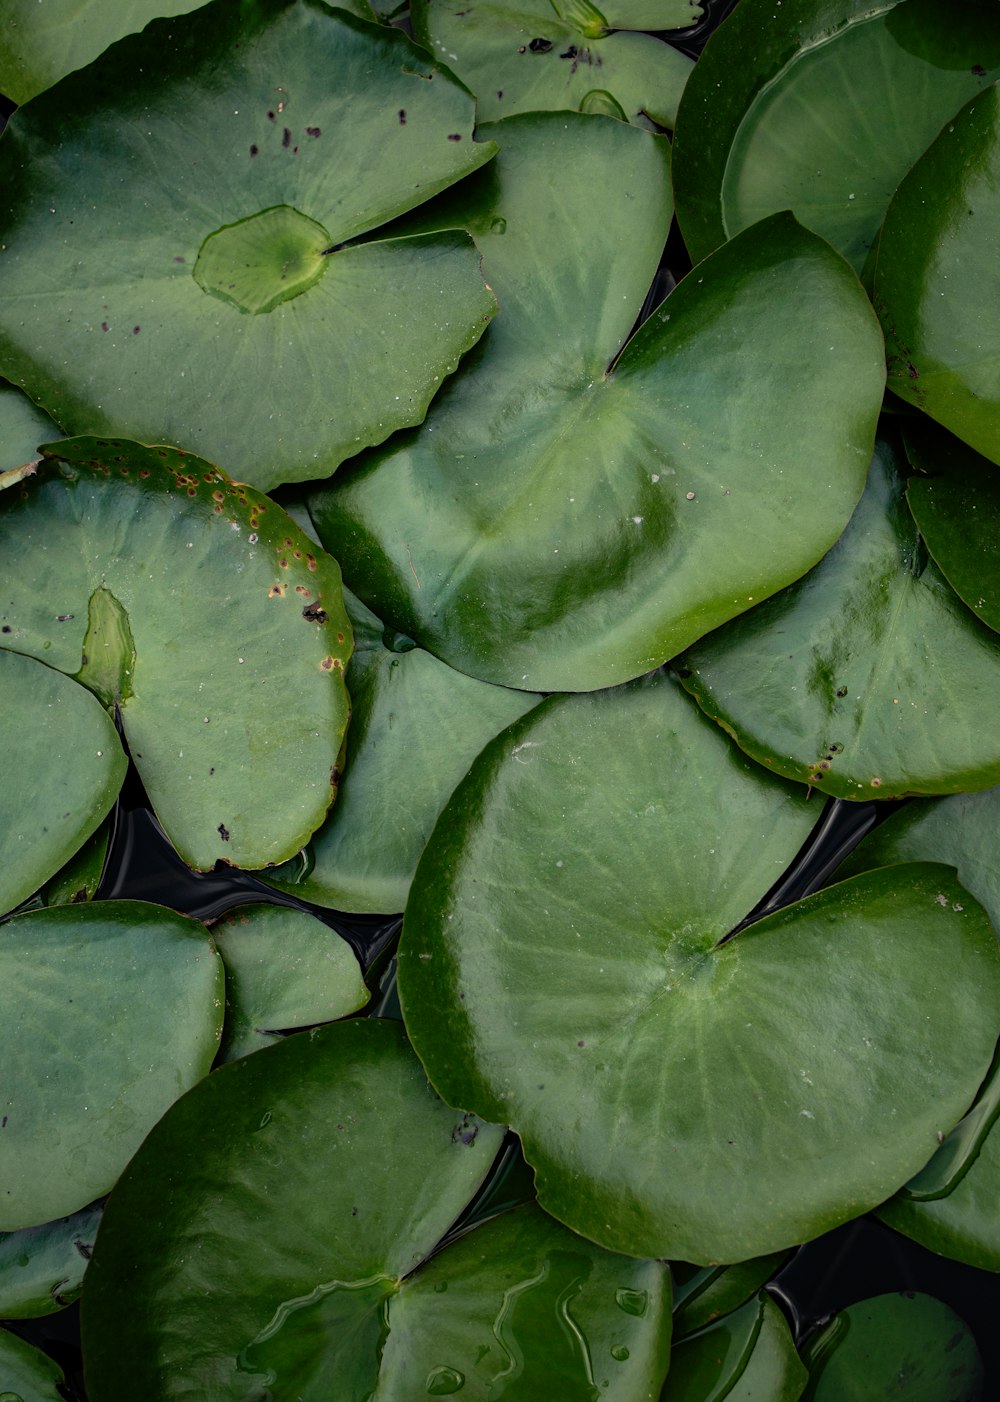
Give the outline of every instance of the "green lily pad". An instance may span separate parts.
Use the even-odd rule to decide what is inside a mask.
[[[438,218],[470,224],[483,251],[484,269],[505,309],[489,336],[433,407],[423,428],[354,463],[309,501],[319,535],[341,562],[349,587],[385,620],[460,671],[495,683],[542,691],[602,688],[648,671],[717,625],[804,573],[835,541],[860,494],[882,391],[882,349],[868,303],[844,262],[785,215],[749,231],[682,283],[618,354],[652,276],[669,210],[661,140],[614,121],[552,114],[512,118],[489,129],[504,149],[461,208],[451,200]]]
[[[191,919],[143,902],[116,901],[30,912],[0,925],[0,1020],[8,1030],[0,1120],[0,1230],[37,1225],[75,1211],[106,1193],[145,1135],[175,1098],[207,1071],[217,1048],[222,1022],[223,970],[203,927]]]
[[[920,531],[938,567],[956,592],[981,620],[995,631],[1000,631],[1000,475],[995,465],[929,421],[907,425],[903,438],[909,462],[928,477],[911,476],[907,486],[907,500]]]
[[[357,1011],[369,1001],[369,994],[351,946],[336,932],[309,913],[272,905],[240,906],[213,927],[212,935],[226,968],[226,1021],[220,1055],[228,1061],[273,1044],[281,1031],[331,1021]]]
[[[96,896],[105,867],[111,833],[111,819],[101,825],[64,867],[39,890],[39,902],[44,906],[54,906],[93,900]]]
[[[788,1252],[778,1252],[732,1265],[700,1268],[673,1264],[674,1294],[673,1330],[675,1341],[700,1330],[720,1317],[729,1314],[742,1305],[776,1274],[788,1256]]]
[[[399,991],[407,1028],[435,1086],[449,1102],[507,1122],[520,1134],[543,1209],[608,1248],[705,1264],[743,1260],[801,1242],[873,1207],[918,1170],[969,1105],[993,1055],[1000,997],[1000,949],[987,917],[947,868],[925,864],[877,872],[816,894],[725,940],[765,893],[807,835],[810,811],[802,792],[749,764],[662,675],[619,691],[546,701],[487,747],[447,805],[419,865],[406,912],[399,958]]]
[[[31,657],[0,649],[0,711],[9,730],[5,751],[5,777],[0,793],[0,914],[13,909],[64,866],[99,826],[113,804],[128,766],[114,724],[98,701],[76,682]],[[41,602],[50,630],[62,628],[50,598]],[[10,624],[5,624],[0,644],[13,637]]]
[[[494,121],[517,113],[559,109],[587,111],[587,99],[598,93],[611,97],[622,109],[623,119],[647,125],[650,119],[667,128],[673,127],[681,94],[693,65],[690,59],[652,35],[627,31],[679,28],[694,23],[703,11],[693,0],[659,0],[639,7],[630,0],[605,0],[600,10],[588,0],[461,0],[413,0],[412,14],[415,37],[452,68],[476,95],[480,121]]]
[[[673,1350],[667,1387],[663,1394],[663,1402],[722,1402],[723,1397],[733,1402],[798,1402],[809,1377],[798,1355],[787,1323],[779,1307],[763,1292],[742,1307],[683,1339]]]
[[[803,1402],[880,1402],[889,1397],[904,1402],[977,1402],[983,1395],[983,1363],[969,1327],[948,1305],[926,1294],[881,1295],[846,1308],[809,1342],[807,1356],[811,1376]]]
[[[770,769],[844,799],[863,799],[960,792],[994,786],[1000,776],[1000,736],[983,724],[1000,686],[1000,640],[962,604],[929,558],[904,499],[903,460],[894,442],[884,438],[877,445],[866,492],[841,540],[803,581],[702,641],[676,661],[677,673],[708,715],[717,720],[753,758]]]
[[[41,412],[20,389],[0,380],[0,490],[15,484],[33,472],[37,461],[39,444],[58,436],[58,428],[49,417]]]
[[[66,1395],[61,1386],[66,1382],[61,1368],[48,1356],[8,1330],[0,1329],[0,1384],[5,1389],[0,1394],[0,1402],[63,1402]]]
[[[43,1317],[63,1309],[79,1297],[102,1213],[101,1204],[93,1204],[67,1217],[14,1232],[0,1234],[0,1319]]]
[[[982,1269],[1000,1271],[1000,1229],[995,1208],[1000,1190],[1000,1136],[995,1129],[998,1083],[995,1067],[975,1105],[943,1142],[922,1172],[877,1212],[889,1225],[934,1251]],[[986,907],[995,928],[1000,929],[1000,863],[997,836],[1000,826],[1000,788],[979,793],[911,803],[892,815],[861,843],[841,869],[846,875],[899,862],[932,859],[955,865],[961,882]]]
[[[449,1109],[434,1096],[397,1023],[360,1018],[293,1035],[262,1052],[225,1065],[172,1107],[131,1162],[110,1198],[87,1281],[82,1313],[91,1402],[137,1394],[149,1399],[205,1397],[243,1399],[269,1384],[269,1357],[278,1357],[298,1396],[328,1398],[332,1375],[345,1402],[368,1397],[375,1385],[385,1302],[429,1253],[481,1182],[502,1142],[503,1130]],[[303,1390],[311,1364],[321,1371],[321,1392]]]
[[[476,249],[462,233],[341,246],[433,195],[490,158],[494,147],[471,141],[474,104],[467,91],[396,29],[366,23],[314,0],[219,0],[185,16],[154,22],[13,116],[0,149],[0,228],[7,317],[0,316],[0,367],[69,433],[112,433],[194,449],[262,488],[330,473],[343,458],[421,419],[441,382],[479,337],[497,305],[480,277]]]
[[[182,857],[196,868],[210,869],[217,860],[255,868],[291,857],[321,823],[333,795],[335,767],[349,713],[343,673],[352,646],[336,562],[315,547],[274,503],[191,454],[119,441],[82,438],[47,446],[45,465],[17,491],[0,494],[0,543],[9,580],[0,607],[0,643],[76,677],[119,713],[133,757],[159,820]],[[91,831],[109,805],[113,790],[87,830]],[[82,754],[71,763],[85,773]]]
[[[830,241],[860,270],[897,185],[950,116],[1000,74],[1000,21],[992,5],[972,2],[943,6],[936,0],[790,0],[778,7],[770,0],[743,0],[709,42],[689,82],[678,115],[673,164],[678,216],[689,250],[696,261],[751,224],[779,210],[791,209],[802,223]]]
[[[994,463],[1000,460],[1000,335],[994,310],[1000,290],[993,235],[1000,212],[1000,95],[994,83],[962,108],[903,180],[887,212],[880,238],[872,297],[885,330],[890,389],[940,423]]]
[[[267,883],[318,904],[349,912],[389,913],[403,910],[415,867],[441,808],[480,750],[499,731],[537,703],[540,697],[484,684],[453,670],[405,637],[389,630],[359,601],[348,595],[346,601],[355,637],[355,649],[348,672],[352,712],[338,802],[299,860],[262,875]]]

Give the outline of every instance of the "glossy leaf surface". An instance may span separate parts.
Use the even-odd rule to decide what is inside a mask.
[[[444,1098],[510,1124],[520,1134],[544,1209],[608,1248],[708,1264],[746,1259],[801,1241],[874,1206],[917,1170],[969,1105],[992,1057],[998,1022],[1000,950],[987,918],[946,869],[929,864],[870,875],[811,897],[720,943],[761,898],[802,842],[811,820],[801,792],[746,763],[663,676],[616,692],[546,702],[487,747],[442,814],[414,879],[400,949],[399,991],[413,1043]],[[952,1037],[955,1017],[963,1020],[962,1046]]]
[[[708,1267],[699,1269],[675,1264],[672,1268],[674,1279],[674,1302],[673,1325],[675,1339],[679,1339],[704,1327],[720,1317],[737,1309],[767,1281],[773,1277],[787,1258],[788,1253],[779,1252],[725,1267]]]
[[[995,631],[1000,631],[1000,473],[997,466],[927,420],[913,424],[903,437],[910,464],[929,476],[909,478],[906,500],[933,558],[955,591],[980,619]]]
[[[582,690],[603,687],[646,672],[709,630],[805,572],[835,540],[860,494],[881,393],[882,351],[868,304],[843,260],[786,216],[749,231],[682,283],[617,356],[651,278],[669,211],[661,142],[615,121],[556,115],[513,119],[489,129],[504,149],[463,210],[451,204],[439,218],[469,222],[482,249],[485,273],[505,313],[417,431],[383,452],[367,455],[309,501],[320,536],[341,562],[349,586],[382,617],[460,671],[525,690]]]
[[[595,93],[608,94],[621,106],[625,119],[647,126],[650,119],[671,129],[680,98],[692,67],[691,60],[652,35],[622,31],[677,28],[691,24],[702,11],[687,0],[663,0],[640,11],[628,0],[606,0],[601,9],[584,0],[464,0],[416,0],[412,8],[415,37],[458,74],[476,95],[480,121],[492,121],[522,112],[561,109],[587,111],[586,100]]]
[[[8,736],[4,748],[4,782],[0,789],[0,914],[15,908],[67,862],[99,825],[112,806],[126,772],[126,761],[114,724],[95,697],[71,679],[34,658],[0,650],[0,710]],[[53,630],[63,627],[50,607],[48,622]],[[9,641],[5,631],[0,643]]]
[[[993,236],[1000,213],[1000,94],[995,83],[963,107],[907,175],[890,205],[880,238],[873,299],[885,332],[890,388],[994,462],[1000,462],[1000,331],[994,312],[1000,289]]]
[[[883,1295],[855,1304],[837,1314],[829,1325],[809,1342],[810,1382],[804,1396],[805,1402],[878,1402],[890,1396],[900,1402],[975,1402],[982,1397],[983,1364],[968,1325],[946,1304],[926,1294]]]
[[[992,711],[1000,680],[1000,640],[961,603],[930,559],[905,502],[902,456],[888,439],[877,445],[866,492],[841,540],[803,581],[697,644],[677,661],[678,674],[702,707],[760,764],[840,798],[861,799],[955,792],[989,787],[1000,777],[1000,736],[982,721]]]
[[[383,1303],[430,1251],[482,1181],[504,1132],[446,1107],[433,1095],[397,1024],[363,1018],[301,1033],[220,1069],[177,1103],[158,1125],[122,1177],[109,1203],[87,1281],[83,1325],[91,1402],[115,1402],[132,1391],[150,1399],[241,1399],[267,1385],[270,1355],[298,1369],[288,1380],[302,1394],[311,1367],[319,1367],[326,1398],[332,1369],[343,1402],[361,1402],[375,1385]],[[162,1208],[151,1221],[144,1205],[156,1200]],[[136,1211],[147,1223],[140,1239],[135,1236]],[[226,1306],[205,1310],[205,1296]]]
[[[0,1230],[37,1225],[75,1211],[107,1192],[146,1134],[176,1097],[207,1071],[217,1049],[222,1019],[223,967],[200,923],[144,902],[116,901],[30,912],[0,925],[0,1020],[8,1030],[0,1134]]]
[[[441,808],[480,750],[494,735],[537,703],[539,697],[481,683],[450,668],[404,636],[389,631],[358,599],[346,598],[355,638],[355,649],[347,675],[353,709],[337,803],[301,858],[262,877],[268,883],[324,906],[345,911],[388,913],[403,910],[414,870]]]
[[[472,142],[473,98],[397,30],[363,23],[313,0],[250,0],[209,5],[188,16],[155,22],[14,116],[0,146],[0,258],[8,315],[0,315],[0,368],[70,433],[113,433],[192,448],[265,490],[279,482],[326,475],[347,455],[421,419],[439,383],[478,338],[496,307],[480,276],[476,251],[465,234],[341,247],[440,190],[489,159],[493,148]]]
[[[15,491],[0,494],[0,543],[10,581],[3,595],[0,643],[80,679],[119,711],[132,755],[157,815],[180,854],[193,866],[208,870],[217,861],[256,867],[291,856],[321,823],[333,795],[332,772],[349,714],[343,669],[352,649],[336,562],[317,549],[274,503],[190,454],[118,441],[77,439],[50,446],[47,464]]]
[[[9,1331],[0,1329],[0,1379],[5,1390],[0,1394],[0,1398],[14,1399],[18,1402],[63,1402],[66,1393],[59,1387],[66,1381],[62,1369],[48,1356]]]
[[[764,1292],[740,1308],[682,1340],[673,1350],[669,1376],[661,1402],[721,1402],[725,1397],[737,1402],[797,1402],[807,1381],[807,1374],[795,1348],[789,1328],[779,1307]]]
[[[935,0],[782,0],[742,0],[708,45],[689,82],[677,123],[674,168],[678,215],[691,255],[697,260],[755,221],[785,208],[833,244],[860,270],[898,183],[952,114],[1000,74],[1000,22],[991,4],[956,3],[943,7]]]
[[[273,1044],[279,1031],[332,1021],[361,1009],[370,999],[354,952],[339,934],[309,913],[271,905],[238,907],[213,927],[212,935],[226,968],[226,1019],[221,1054],[228,1061]]]
[[[0,1234],[0,1318],[9,1319],[42,1317],[63,1309],[79,1297],[86,1268],[91,1255],[102,1211],[98,1203],[64,1218],[14,1232]]]

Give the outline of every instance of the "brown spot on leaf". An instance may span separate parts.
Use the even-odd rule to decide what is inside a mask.
[[[283,130],[282,141],[282,148],[290,148],[292,132],[286,126]]]
[[[314,126],[310,126],[305,129],[307,135],[312,138],[318,138],[321,134],[321,128]]]
[[[325,671],[332,671],[338,665],[337,661],[338,660],[331,656],[327,656],[322,659],[320,665],[321,669]]]
[[[321,624],[327,622],[328,616],[324,609],[321,607],[318,600],[305,606],[302,610],[302,616],[306,619]]]
[[[217,830],[222,840],[228,842],[230,839],[230,833],[224,823],[220,823]]]
[[[287,589],[287,585],[283,583],[276,583],[271,586],[268,592],[268,598],[280,597],[284,597]]]

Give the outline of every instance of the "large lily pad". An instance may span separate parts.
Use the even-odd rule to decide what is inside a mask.
[[[821,892],[725,940],[783,870],[810,822],[803,792],[752,767],[661,675],[615,692],[547,701],[487,747],[444,811],[417,870],[407,909],[399,958],[399,990],[407,1027],[435,1085],[448,1101],[509,1122],[522,1138],[543,1207],[575,1229],[611,1248],[702,1263],[747,1259],[802,1241],[875,1206],[920,1167],[970,1103],[992,1057],[1000,1008],[1000,949],[985,914],[944,867],[926,864],[872,874]]]
[[[335,1020],[356,1011],[370,1000],[356,957],[346,940],[308,912],[271,905],[239,906],[213,927],[213,938],[226,967],[226,1021],[221,1054],[228,1061],[273,1044],[280,1032]]]
[[[276,504],[191,454],[119,441],[79,439],[48,446],[45,465],[16,490],[0,494],[0,539],[8,580],[0,609],[0,644],[78,678],[120,715],[130,749],[160,821],[180,853],[192,866],[208,870],[218,860],[254,868],[290,857],[322,822],[335,788],[332,775],[347,722],[348,702],[343,678],[351,644],[336,563],[310,542]],[[72,761],[85,773],[87,758]]]
[[[0,928],[0,1019],[7,1030],[0,1126],[0,1230],[40,1224],[78,1210],[107,1191],[153,1124],[181,1093],[207,1071],[216,1052],[222,1023],[223,970],[203,926],[186,917],[142,902],[118,901],[37,911],[13,918]]]
[[[512,118],[489,129],[504,149],[462,209],[453,201],[438,217],[472,226],[505,314],[417,431],[358,461],[309,501],[319,534],[341,562],[348,584],[380,616],[459,670],[490,681],[537,691],[599,688],[639,675],[807,570],[836,539],[860,494],[884,378],[882,349],[869,305],[842,259],[785,215],[748,232],[681,284],[618,355],[653,273],[668,212],[664,148],[659,139],[607,119],[554,114]]]
[[[993,6],[968,0],[943,6],[936,0],[783,0],[743,0],[710,41],[689,82],[678,115],[674,163],[678,215],[691,255],[697,260],[746,227],[771,213],[790,208],[801,222],[829,240],[860,270],[897,184],[952,114],[1000,74],[1000,20]]]
[[[647,125],[649,119],[672,128],[680,98],[692,67],[691,60],[652,35],[627,31],[679,28],[692,24],[702,13],[695,0],[652,0],[639,7],[633,0],[604,0],[600,10],[588,0],[461,0],[414,0],[412,11],[415,37],[453,69],[476,95],[480,120],[491,121],[522,112],[557,109],[606,111],[616,103],[627,120]]]
[[[904,462],[893,440],[878,443],[866,493],[843,536],[823,562],[798,584],[707,638],[677,660],[678,674],[706,712],[721,723],[745,750],[766,767],[845,799],[865,799],[960,792],[993,786],[1000,776],[1000,737],[982,718],[992,714],[1000,681],[1000,639],[964,606],[930,560],[904,500]]]
[[[405,637],[389,630],[359,601],[348,595],[346,602],[356,638],[348,675],[353,712],[344,761],[345,774],[331,815],[298,860],[264,875],[265,882],[322,905],[349,912],[388,913],[403,910],[415,867],[441,808],[480,750],[499,731],[537,703],[539,697],[482,683],[453,670]]]
[[[912,476],[907,485],[907,500],[922,535],[934,559],[952,587],[980,619],[996,631],[1000,631],[1000,473],[995,465],[928,420],[922,419],[908,425],[903,438],[909,462],[927,476]]]
[[[670,1275],[660,1263],[612,1257],[573,1236],[531,1208],[490,1224],[421,1265],[481,1181],[502,1140],[502,1130],[450,1109],[435,1098],[397,1023],[357,1019],[299,1035],[221,1069],[174,1106],[127,1169],[109,1202],[87,1282],[83,1324],[92,1402],[139,1392],[150,1399],[242,1399],[276,1385],[306,1402],[326,1402],[335,1376],[338,1402],[448,1394],[469,1379],[468,1395],[545,1399],[655,1399],[666,1367]],[[138,1240],[133,1228],[138,1210],[146,1226]],[[152,1199],[161,1205],[153,1219],[145,1209]]]
[[[397,30],[364,23],[314,0],[220,0],[184,17],[155,22],[14,115],[0,150],[0,231],[6,314],[0,318],[0,367],[69,433],[116,433],[193,448],[261,487],[328,474],[344,457],[423,417],[428,401],[492,316],[496,304],[481,280],[475,248],[463,233],[340,248],[444,188],[491,157],[493,147],[472,142],[473,102],[467,91]]]
[[[98,827],[113,803],[126,772],[126,760],[114,725],[97,699],[74,681],[33,658],[0,650],[0,707],[7,733],[4,782],[0,790],[0,915],[28,897],[70,859]],[[4,622],[0,644],[13,637],[12,624]],[[63,626],[50,606],[48,623],[53,630]]]
[[[903,180],[889,208],[880,238],[874,284],[874,301],[885,330],[890,389],[931,416],[993,462],[1000,462],[1000,328],[995,313],[1000,287],[993,236],[1000,214],[1000,94],[995,83],[963,107]]]

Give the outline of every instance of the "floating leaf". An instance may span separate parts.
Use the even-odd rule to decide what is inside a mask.
[[[664,1392],[664,1402],[721,1402],[724,1397],[736,1402],[797,1402],[807,1382],[807,1374],[795,1348],[787,1322],[778,1306],[763,1292],[741,1308],[683,1339],[673,1350],[668,1385]]]
[[[692,24],[702,12],[691,0],[662,0],[639,11],[632,0],[604,0],[601,10],[586,0],[461,0],[413,0],[412,13],[415,37],[453,69],[476,95],[480,121],[491,121],[519,113],[554,109],[585,110],[588,97],[605,90],[623,110],[623,118],[647,126],[650,119],[668,128],[673,126],[684,85],[693,66],[690,59],[652,35],[625,31],[678,28]]]
[[[451,669],[405,637],[387,629],[359,600],[346,598],[355,636],[355,648],[348,674],[352,713],[338,802],[300,860],[262,875],[265,882],[322,905],[349,912],[389,913],[403,910],[415,866],[441,808],[480,750],[496,733],[536,704],[540,697],[486,685]]]
[[[1000,640],[963,605],[931,562],[904,500],[901,456],[891,440],[877,444],[866,493],[842,538],[823,561],[798,584],[705,639],[676,661],[678,674],[708,715],[717,720],[753,758],[768,768],[842,798],[882,798],[973,790],[995,784],[1000,776],[1000,737],[983,724],[1000,686]]]
[[[434,1096],[397,1023],[361,1018],[296,1035],[223,1067],[178,1102],[150,1135],[108,1202],[85,1293],[83,1325],[91,1402],[120,1402],[121,1397],[242,1399],[266,1383],[268,1355],[281,1356],[282,1368],[318,1366],[320,1392],[304,1391],[305,1370],[292,1375],[300,1396],[329,1398],[332,1375],[343,1399],[368,1396],[375,1384],[384,1303],[432,1249],[482,1180],[501,1143],[503,1131],[448,1109]],[[136,1236],[137,1211],[145,1228]]]
[[[934,560],[957,593],[979,618],[996,631],[1000,631],[1000,474],[996,466],[926,419],[907,425],[903,439],[910,463],[928,476],[911,476],[907,486],[907,501]]]
[[[149,1129],[179,1094],[207,1072],[217,1048],[222,1019],[223,969],[200,923],[144,902],[116,901],[30,912],[0,925],[0,1022],[8,1031],[0,1120],[0,1230],[40,1224],[75,1211],[107,1192]]]
[[[0,1317],[8,1319],[42,1317],[63,1309],[79,1297],[86,1268],[91,1255],[102,1211],[98,1203],[64,1218],[14,1232],[0,1234]]]
[[[788,1252],[779,1252],[729,1266],[697,1268],[678,1263],[672,1266],[674,1282],[674,1303],[673,1326],[675,1340],[701,1329],[721,1316],[736,1310],[767,1281],[775,1275],[788,1256]]]
[[[472,142],[473,98],[398,30],[364,23],[314,0],[220,0],[184,17],[154,22],[13,116],[0,149],[0,241],[7,316],[0,316],[0,366],[69,433],[116,433],[195,449],[266,490],[279,482],[326,475],[351,453],[421,419],[439,383],[480,335],[496,306],[479,273],[477,252],[463,233],[340,247],[429,197],[489,159],[494,148]]]
[[[462,672],[501,684],[544,691],[600,688],[642,673],[806,571],[833,544],[860,495],[882,391],[883,355],[869,304],[842,259],[785,215],[748,232],[681,284],[618,355],[654,270],[669,209],[661,140],[611,120],[554,115],[513,118],[490,129],[504,149],[462,209],[452,200],[439,218],[472,226],[504,313],[462,374],[454,378],[421,429],[358,461],[309,501],[319,534],[341,562],[349,586],[381,617]]]
[[[158,818],[181,855],[196,868],[210,869],[217,860],[253,868],[291,857],[321,823],[333,795],[332,776],[347,720],[348,702],[343,677],[351,645],[336,562],[317,549],[274,503],[191,454],[120,441],[81,439],[47,446],[45,466],[18,491],[0,495],[0,543],[9,580],[0,609],[1,643],[78,677],[118,711],[134,759]]]
[[[761,218],[785,209],[832,243],[860,270],[898,182],[952,114],[1000,73],[1000,22],[992,4],[958,3],[942,7],[937,0],[879,0],[805,0],[776,7],[772,0],[743,0],[710,41],[687,86],[678,116],[673,165],[679,222],[695,261]]]
[[[221,1054],[228,1061],[273,1044],[277,1032],[335,1020],[362,1008],[370,998],[352,948],[337,932],[309,913],[272,905],[240,906],[213,927],[212,935],[226,968],[226,1022]]]
[[[93,900],[97,893],[105,867],[113,819],[109,819],[97,829],[67,864],[39,890],[40,903],[45,906],[53,906]]]
[[[995,309],[1000,290],[993,235],[1000,213],[1000,96],[995,83],[964,106],[902,181],[887,212],[879,243],[873,298],[885,331],[890,388],[906,401],[917,406],[993,462],[1000,462],[1000,337]]]
[[[967,1108],[992,1058],[1000,1007],[1000,949],[985,914],[945,868],[927,864],[874,873],[812,896],[725,940],[781,873],[809,830],[802,793],[751,765],[661,676],[618,691],[545,702],[486,748],[445,809],[418,868],[407,909],[399,958],[399,990],[408,1031],[435,1085],[449,1102],[512,1124],[535,1171],[540,1205],[573,1228],[612,1249],[708,1264],[766,1254],[819,1234],[877,1204],[916,1171]]]
[[[946,1304],[928,1295],[910,1293],[879,1296],[847,1307],[809,1341],[807,1359],[811,1375],[804,1402],[867,1402],[889,1397],[905,1402],[977,1402],[982,1397],[983,1363],[968,1325]]]
[[[112,806],[126,772],[126,761],[113,723],[95,698],[69,678],[38,660],[0,649],[0,711],[9,730],[4,757],[4,782],[0,790],[0,914],[12,909],[28,897],[72,857],[97,828]],[[50,632],[68,626],[60,621],[50,595],[39,602]],[[0,643],[21,642],[5,612]],[[18,569],[4,551],[7,569]]]
[[[0,1329],[0,1383],[6,1389],[0,1395],[0,1399],[14,1399],[18,1402],[63,1402],[66,1395],[64,1389],[65,1377],[61,1368],[49,1357],[8,1330]]]

